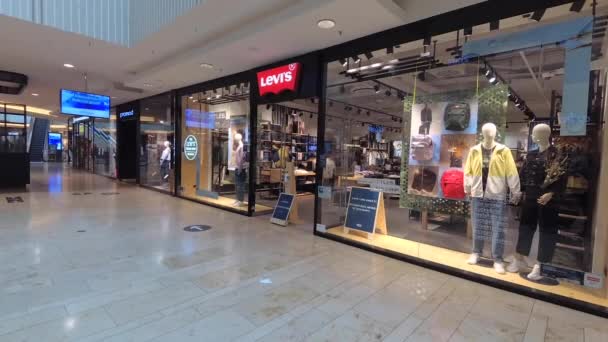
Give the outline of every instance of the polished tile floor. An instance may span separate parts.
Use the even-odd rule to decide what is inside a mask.
[[[608,320],[563,308],[418,267],[313,236],[309,226],[283,228],[269,224],[267,217],[248,218],[100,177],[55,166],[38,166],[33,167],[31,192],[25,193],[2,193],[0,211],[0,341],[386,341],[608,341]],[[213,227],[209,232],[185,233],[182,228],[191,224],[207,224]],[[7,203],[5,196],[21,196],[25,202]]]

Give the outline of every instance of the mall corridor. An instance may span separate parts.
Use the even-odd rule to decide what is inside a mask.
[[[0,208],[0,303],[0,341],[304,341],[608,341],[608,320],[464,280],[371,253],[315,236],[306,228],[284,228],[269,224],[266,217],[248,218],[65,167],[33,165],[31,192],[3,193]],[[194,224],[208,224],[212,230],[194,233],[184,231],[183,227]],[[22,197],[23,202],[8,203],[4,197]]]

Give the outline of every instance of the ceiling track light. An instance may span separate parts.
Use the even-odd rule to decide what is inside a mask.
[[[464,28],[464,33],[465,37],[468,37],[472,35],[473,29],[472,27],[468,27]]]
[[[347,67],[348,63],[348,60],[343,58],[341,58],[340,57],[339,62],[343,67]]]
[[[373,53],[368,51],[369,52],[366,52],[364,53],[367,59],[370,60],[373,58]]]
[[[354,63],[359,63],[361,62],[361,58],[357,55],[356,55],[352,57],[351,57]]]
[[[432,37],[430,36],[428,36],[424,38],[423,42],[423,46],[425,47],[429,47],[431,44]]]
[[[577,0],[579,1],[574,1],[570,8],[570,11],[575,12],[580,12],[582,9],[585,3],[585,1],[583,0]]]
[[[389,55],[390,55],[394,53],[394,48],[395,47],[391,46],[387,48],[386,49],[386,54]]]
[[[388,97],[392,96],[392,94],[391,90],[386,90],[385,93],[386,96]]]
[[[376,94],[380,93],[380,86],[378,85],[374,85],[374,87],[373,87]]]
[[[546,11],[546,9],[541,9],[543,10],[538,10],[532,13],[531,19],[536,21],[539,22],[540,22]]]
[[[490,22],[490,31],[494,31],[499,29],[500,27],[500,21],[496,20],[498,21],[494,21]]]

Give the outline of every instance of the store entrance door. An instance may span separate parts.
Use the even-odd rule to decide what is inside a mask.
[[[258,111],[257,156],[256,204],[262,205],[273,208],[276,206],[279,194],[283,192],[295,192],[297,200],[299,223],[309,226],[313,223],[314,211],[314,195],[316,188],[317,138],[318,104],[317,98],[311,98],[260,105]],[[293,178],[288,177],[293,174]]]

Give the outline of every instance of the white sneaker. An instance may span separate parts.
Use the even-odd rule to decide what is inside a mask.
[[[504,274],[506,273],[505,269],[504,264],[503,262],[494,262],[493,267],[495,271],[499,274]]]
[[[532,269],[532,270],[527,276],[528,279],[537,281],[543,278],[541,274],[541,269],[539,264],[535,264]]]
[[[467,263],[471,265],[476,265],[478,263],[479,259],[479,254],[477,253],[472,253],[469,258],[468,257]]]
[[[507,272],[512,273],[518,273],[520,268],[520,261],[516,258],[514,257],[511,263],[506,267]]]

